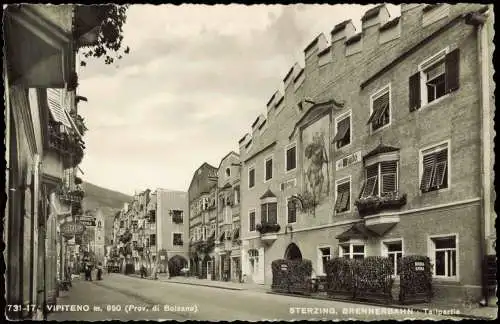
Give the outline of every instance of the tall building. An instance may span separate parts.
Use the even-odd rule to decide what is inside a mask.
[[[76,168],[82,159],[84,148],[81,136],[84,128],[77,111],[77,97],[76,52],[80,46],[91,45],[101,23],[97,17],[102,8],[87,8],[82,10],[83,6],[72,5],[52,6],[29,4],[5,6],[3,33],[6,46],[3,75],[5,93],[6,149],[7,172],[6,177],[7,198],[5,230],[6,258],[6,303],[12,305],[37,305],[21,312],[7,312],[9,319],[39,318],[45,310],[44,305],[55,303],[58,295],[58,283],[65,280],[65,274],[76,239],[66,233],[66,238],[61,239],[61,225],[67,221],[74,221],[81,212],[81,200],[83,192],[75,187]]]
[[[218,201],[217,234],[215,251],[216,255],[216,263],[217,279],[228,281],[235,281],[239,282],[241,280],[240,233],[240,208],[239,204],[240,196],[240,162],[239,155],[234,152],[229,152],[221,161],[218,170]]]
[[[305,67],[295,64],[284,78],[282,91],[277,91],[268,102],[266,116],[260,115],[252,126],[252,132],[240,139],[241,175],[242,272],[252,282],[271,284],[271,263],[274,259],[312,259],[315,275],[324,274],[324,262],[332,257],[360,258],[381,255],[394,259],[394,276],[398,275],[398,259],[405,255],[424,255],[430,257],[433,268],[433,282],[436,298],[443,296],[464,300],[468,296],[480,297],[483,286],[483,257],[494,254],[495,230],[493,175],[493,99],[492,60],[493,10],[479,4],[402,4],[401,17],[391,18],[384,4],[368,10],[362,18],[362,30],[356,33],[352,22],[348,20],[334,27],[328,40],[322,33],[304,49]]]
[[[187,267],[189,255],[189,237],[188,208],[188,196],[187,192],[162,189],[155,190],[156,208],[156,218],[157,222],[156,233],[157,240],[156,251],[159,268],[160,273],[166,272],[168,263],[168,269],[171,276],[179,275],[182,268]]]
[[[189,212],[189,235],[190,239],[189,248],[189,262],[191,274],[203,278],[210,279],[215,278],[216,274],[215,267],[215,239],[217,228],[217,212],[216,208],[217,200],[217,168],[204,162],[195,172],[191,181],[188,192]]]

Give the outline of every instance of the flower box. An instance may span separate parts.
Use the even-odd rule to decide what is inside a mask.
[[[363,197],[357,200],[355,204],[361,216],[365,216],[375,214],[385,210],[398,209],[405,205],[407,201],[407,194],[401,194],[398,192],[392,192],[390,193],[385,193],[380,196],[373,196]]]
[[[261,223],[256,225],[256,230],[261,234],[271,233],[275,233],[280,231],[280,225],[275,223]]]

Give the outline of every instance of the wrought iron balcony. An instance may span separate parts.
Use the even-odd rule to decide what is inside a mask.
[[[270,223],[264,222],[256,225],[256,229],[260,234],[275,233],[279,232],[280,230],[280,225],[276,223]]]
[[[383,193],[382,195],[362,197],[357,200],[355,204],[359,212],[360,216],[366,216],[373,215],[385,210],[394,210],[399,209],[407,203],[407,197],[406,193],[402,194],[396,190],[395,192]]]

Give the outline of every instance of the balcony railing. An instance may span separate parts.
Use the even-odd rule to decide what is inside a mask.
[[[64,186],[60,186],[57,191],[57,195],[58,195],[60,200],[62,200],[72,202],[81,202],[85,194],[83,190],[79,188],[78,188],[74,190],[70,190],[66,187]]]
[[[62,126],[55,123],[51,122],[48,128],[48,137],[49,149],[53,150],[57,152],[62,155],[66,165],[74,167],[81,163],[83,156],[85,147],[83,141],[76,135],[67,133],[61,129]]]
[[[256,230],[261,234],[272,233],[276,233],[280,231],[280,225],[276,223],[268,223],[264,222],[256,225]]]
[[[375,214],[385,210],[394,210],[399,209],[406,204],[407,200],[407,195],[396,191],[397,192],[384,193],[378,196],[372,196],[362,197],[355,202],[355,204],[358,209],[360,216],[367,216]]]

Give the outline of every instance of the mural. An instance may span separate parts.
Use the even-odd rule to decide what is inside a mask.
[[[317,204],[321,204],[328,196],[330,192],[328,163],[329,159],[329,152],[328,148],[329,138],[329,115],[327,115],[302,130],[302,135],[304,176],[305,192],[312,197]]]

